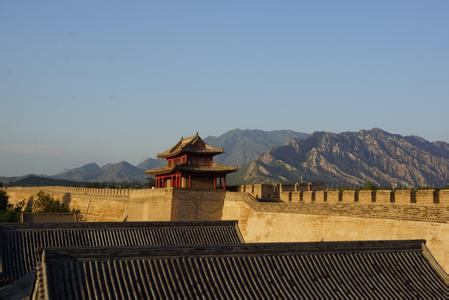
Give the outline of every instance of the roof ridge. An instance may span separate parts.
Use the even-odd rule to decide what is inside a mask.
[[[210,221],[204,220],[206,221],[153,221],[119,222],[88,222],[66,223],[36,223],[32,224],[22,223],[7,223],[0,224],[0,231],[5,230],[35,229],[62,229],[93,228],[117,228],[124,227],[122,228],[141,227],[177,227],[194,226],[198,227],[213,226],[233,226],[238,224],[238,220],[226,220]]]
[[[378,240],[380,241],[322,242],[267,243],[223,244],[219,245],[197,246],[184,245],[182,246],[167,246],[107,247],[71,248],[70,247],[53,249],[47,247],[47,257],[59,257],[63,255],[96,257],[101,256],[128,256],[132,257],[143,256],[191,256],[214,255],[225,255],[254,254],[261,255],[275,252],[280,255],[285,254],[295,254],[340,253],[367,252],[406,251],[422,251],[425,244],[425,240]]]

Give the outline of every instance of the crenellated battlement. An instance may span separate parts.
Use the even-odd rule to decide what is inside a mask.
[[[449,207],[449,190],[445,189],[441,190],[433,189],[405,190],[330,190],[300,190],[295,187],[293,190],[285,190],[282,185],[255,184],[243,185],[239,187],[239,191],[248,193],[257,199],[272,200],[278,200],[287,203],[326,203],[330,204],[347,203],[373,205],[377,204],[384,205],[392,204],[397,205],[434,206]]]
[[[79,193],[93,195],[111,195],[124,196],[129,195],[130,191],[130,189],[119,189],[99,188],[95,188],[73,187],[46,187],[46,189],[49,189],[55,191],[69,193]]]
[[[102,189],[71,187],[12,187],[6,189],[12,203],[26,199],[42,190],[65,202],[72,208],[79,209],[84,221],[158,221],[181,220],[239,220],[239,225],[246,241],[259,242],[282,241],[358,240],[393,239],[426,239],[430,248],[445,269],[449,271],[449,256],[447,252],[449,245],[449,190],[348,190],[327,191],[304,188],[255,184],[241,187],[239,192],[194,190],[170,188],[148,189]],[[263,198],[269,194],[270,199]]]

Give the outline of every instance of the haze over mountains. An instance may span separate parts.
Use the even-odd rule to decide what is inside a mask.
[[[208,136],[205,142],[225,148],[225,153],[216,157],[216,161],[241,167],[239,171],[229,176],[229,183],[234,184],[248,182],[262,182],[269,183],[305,181],[321,181],[327,184],[352,186],[361,185],[368,181],[381,186],[390,186],[395,184],[399,186],[444,186],[449,184],[449,144],[444,142],[431,142],[419,137],[393,134],[377,129],[338,133],[318,132],[309,134],[287,130],[270,131],[233,129],[218,137]],[[143,170],[165,165],[164,160],[149,158],[135,166],[127,162],[110,163],[101,167],[94,163],[90,163],[78,168],[68,170],[49,177],[55,179],[84,182],[136,182],[143,183],[149,181]],[[5,184],[14,180],[10,178],[0,178]]]
[[[308,134],[287,130],[272,131],[252,130],[244,130],[236,129],[227,132],[219,137],[212,136],[205,138],[206,142],[226,149],[225,153],[216,157],[216,160],[223,163],[237,165],[242,165],[253,161],[261,154],[270,149],[273,149],[287,143],[290,138],[304,138]],[[149,158],[135,166],[129,163],[124,161],[114,164],[107,164],[101,167],[95,163],[90,163],[83,166],[65,171],[51,177],[57,179],[88,182],[137,182],[142,183],[147,181],[147,177],[144,173],[145,170],[162,166],[166,164],[165,160]],[[171,146],[167,144],[167,148]]]
[[[101,167],[94,163],[90,163],[78,168],[72,169],[50,177],[54,178],[75,181],[98,182],[143,182],[147,181],[144,170],[137,167],[125,161],[113,164],[112,162]]]
[[[204,139],[205,142],[225,149],[226,152],[216,157],[217,162],[240,166],[251,162],[257,158],[260,155],[267,151],[286,144],[291,139],[302,139],[307,137],[308,133],[297,132],[290,130],[280,130],[270,131],[233,129],[218,137],[210,136]]]

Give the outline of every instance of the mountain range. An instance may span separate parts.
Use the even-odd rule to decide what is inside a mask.
[[[329,184],[352,186],[360,186],[367,182],[380,186],[446,186],[449,182],[449,144],[442,142],[429,142],[422,138],[414,136],[404,136],[389,133],[380,129],[376,128],[371,130],[363,130],[356,132],[331,133],[327,132],[315,132],[303,140],[291,139],[286,145],[267,151],[252,162],[242,167],[236,175],[237,179],[242,182],[297,182],[302,180],[323,182]]]
[[[53,178],[73,181],[94,182],[137,182],[142,183],[147,181],[144,171],[144,168],[139,168],[125,161],[122,161],[118,163],[108,163],[101,167],[94,163],[90,163],[75,169],[68,170],[49,177]]]
[[[290,139],[303,139],[307,137],[307,133],[298,132],[290,130],[277,130],[273,131],[253,130],[249,130],[233,129],[217,137],[211,136],[205,138],[204,141],[207,143],[224,148],[225,152],[222,154],[216,157],[217,162],[227,164],[240,166],[251,162],[259,156],[267,151],[286,144]]]
[[[204,139],[208,143],[226,148],[226,152],[216,157],[217,161],[228,164],[239,165],[239,166],[252,161],[266,151],[283,145],[293,138],[301,139],[307,136],[307,134],[288,130],[271,131],[253,130],[246,130],[234,129],[218,137],[210,136]],[[56,179],[84,182],[137,182],[141,183],[149,181],[143,170],[164,166],[166,164],[165,160],[152,158],[148,158],[135,166],[125,161],[114,164],[110,163],[101,167],[95,163],[90,163],[83,166],[65,171],[49,177]]]
[[[216,157],[217,162],[241,166],[238,172],[230,174],[228,182],[233,184],[259,182],[268,183],[307,181],[318,181],[330,185],[358,186],[368,182],[381,186],[397,185],[402,186],[446,186],[449,182],[449,144],[445,142],[431,142],[416,136],[402,136],[376,128],[354,132],[333,133],[327,132],[316,132],[309,134],[288,130],[266,131],[233,129],[217,137],[211,136],[204,139],[207,143],[225,148],[225,153]],[[148,181],[144,170],[165,165],[165,160],[149,158],[135,166],[125,161],[107,164],[101,167],[94,162],[47,177],[52,179],[82,182],[133,182],[144,183]],[[0,181],[7,184],[24,178],[1,177]]]

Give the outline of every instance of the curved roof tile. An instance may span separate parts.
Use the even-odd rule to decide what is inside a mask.
[[[435,299],[447,299],[449,294],[447,274],[439,273],[438,266],[433,263],[425,249],[425,240],[411,241],[385,241],[255,244],[230,245],[226,246],[166,248],[76,249],[45,250],[42,263],[45,273],[41,269],[35,292],[38,297],[49,299],[76,298],[95,299],[109,298],[116,299],[132,298],[137,299],[279,299],[345,299],[349,298],[364,299],[414,299],[418,298]]]

